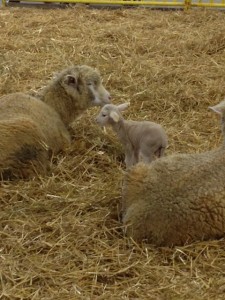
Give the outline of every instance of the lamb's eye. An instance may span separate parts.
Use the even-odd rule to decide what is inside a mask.
[[[88,82],[87,84],[88,86],[92,86],[92,82]]]
[[[106,114],[102,113],[102,117],[106,117]]]

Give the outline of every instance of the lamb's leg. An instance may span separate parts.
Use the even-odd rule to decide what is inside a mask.
[[[145,163],[150,163],[154,160],[159,158],[163,156],[165,151],[165,147],[161,147],[163,146],[156,148],[154,150],[154,148],[150,150],[151,149],[141,149],[143,150],[139,152],[139,156],[138,161],[141,161]]]
[[[146,155],[141,152],[139,154],[139,161],[141,161],[147,164],[150,163],[155,159],[153,153],[148,153],[148,155]]]
[[[163,156],[164,156],[165,150],[166,148],[165,147],[161,147],[157,149],[154,154],[155,154],[156,157],[159,158]]]
[[[133,166],[136,162],[135,156],[133,152],[130,151],[126,151],[125,154],[125,161],[126,167],[127,169]]]

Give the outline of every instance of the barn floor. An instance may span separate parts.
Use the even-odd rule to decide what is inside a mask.
[[[168,248],[159,248],[146,244],[138,245],[124,236],[121,224],[118,220],[118,208],[121,198],[121,183],[124,171],[123,151],[112,131],[108,130],[106,135],[96,124],[94,119],[98,109],[92,108],[72,125],[74,129],[73,143],[67,154],[62,154],[55,158],[51,176],[28,181],[2,182],[0,186],[0,299],[20,300],[135,299],[196,299],[224,299],[225,283],[225,240],[200,242],[182,247]],[[8,8],[0,8],[0,95],[20,91],[34,93],[48,82],[54,73],[71,64],[86,64],[99,68],[105,85],[112,95],[114,103],[131,102],[126,118],[159,122],[165,127],[169,136],[169,147],[166,155],[179,152],[199,152],[214,148],[221,143],[220,126],[217,116],[208,110],[208,106],[220,102],[225,95],[225,22],[224,13],[217,11],[194,10],[187,12],[166,12],[143,9],[94,10],[78,7],[63,9]]]

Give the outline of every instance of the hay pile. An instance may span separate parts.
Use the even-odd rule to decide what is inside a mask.
[[[72,147],[66,156],[58,155],[52,176],[24,182],[2,183],[0,187],[0,299],[31,299],[60,300],[71,299],[224,299],[225,283],[224,241],[208,241],[174,249],[164,248],[157,249],[150,245],[137,245],[123,236],[121,225],[118,220],[118,207],[124,166],[122,148],[110,130],[106,136],[95,124],[94,117],[98,110],[92,109],[74,124],[74,138]],[[17,91],[36,91],[47,83],[53,73],[71,64],[87,64],[98,68],[102,73],[106,87],[111,91],[115,104],[130,100],[131,106],[125,117],[138,120],[147,119],[164,124],[170,139],[168,153],[181,152],[200,152],[217,146],[221,140],[218,118],[206,108],[221,101],[225,94],[225,23],[224,14],[217,11],[166,12],[137,9],[93,10],[76,8],[51,10],[11,8],[0,9],[0,95]]]

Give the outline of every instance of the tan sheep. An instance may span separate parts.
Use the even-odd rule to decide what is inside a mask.
[[[123,192],[122,212],[127,234],[135,240],[139,241],[145,240],[158,246],[169,246],[182,245],[196,241],[220,238],[225,234],[225,145],[225,141],[220,148],[208,152],[197,154],[180,154],[164,157],[157,160],[148,165],[140,163],[133,167],[127,174],[124,181]],[[210,108],[222,116],[222,124],[224,129],[225,111],[225,100],[219,104]]]
[[[28,178],[37,173],[45,174],[49,164],[49,156],[52,152],[55,154],[62,150],[66,149],[70,144],[70,135],[68,129],[69,125],[88,108],[95,105],[103,105],[110,102],[110,95],[103,86],[101,82],[101,78],[98,72],[92,68],[84,65],[82,66],[75,66],[65,69],[60,73],[43,89],[39,99],[22,93],[17,93],[6,95],[0,98],[0,133],[1,137],[0,144],[0,171],[2,178]]]

